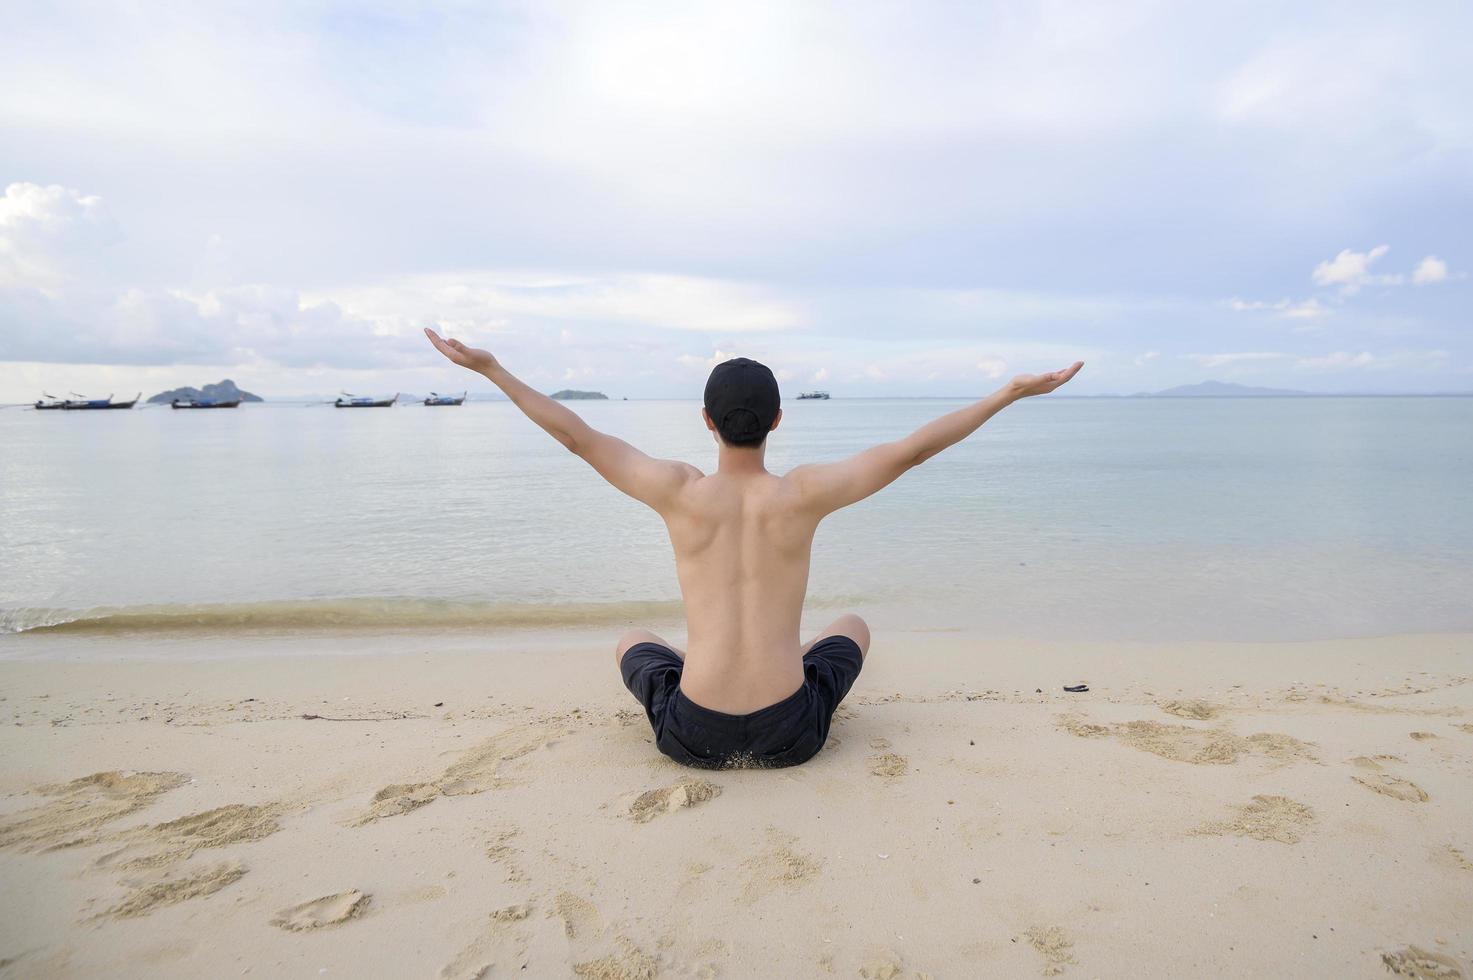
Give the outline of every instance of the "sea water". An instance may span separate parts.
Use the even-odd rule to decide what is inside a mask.
[[[1053,397],[1013,405],[968,439],[821,525],[815,541],[808,620],[854,608],[883,629],[983,629],[1001,636],[1054,639],[1297,639],[1473,629],[1473,398],[1111,399]],[[269,402],[220,411],[35,412],[14,407],[0,411],[0,630],[420,628],[484,629],[679,621],[679,593],[665,529],[657,516],[609,486],[506,402],[471,402],[459,407],[337,410],[329,406]],[[767,453],[771,470],[842,458],[967,404],[942,399],[790,401]],[[716,453],[695,401],[588,401],[573,405],[591,424],[654,454],[713,468]]]

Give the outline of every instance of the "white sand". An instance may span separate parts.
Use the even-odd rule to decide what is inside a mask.
[[[540,633],[480,641],[461,635],[108,638],[6,637],[0,667],[0,974],[7,976],[582,976],[586,977],[1385,976],[1388,963],[1412,975],[1473,977],[1473,637],[1425,636],[1304,644],[1061,645],[1000,643],[962,634],[883,633],[822,754],[796,770],[696,773],[658,756],[642,713],[618,683],[607,636]],[[1084,680],[1092,692],[1067,696],[1060,686]]]

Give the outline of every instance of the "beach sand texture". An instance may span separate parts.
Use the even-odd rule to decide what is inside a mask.
[[[643,714],[618,684],[605,637],[579,633],[507,635],[487,641],[419,633],[371,637],[10,637],[0,667],[0,977],[120,976],[718,977],[1232,976],[1473,977],[1473,636],[1421,636],[1295,644],[1011,644],[966,634],[882,633],[820,756],[795,770],[691,772],[657,754]],[[1083,680],[1092,690],[1071,696],[1061,686]]]

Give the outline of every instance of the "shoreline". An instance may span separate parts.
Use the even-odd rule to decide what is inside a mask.
[[[0,975],[357,975],[657,977],[777,975],[926,976],[1384,975],[1383,960],[1415,947],[1470,970],[1473,934],[1473,633],[1282,643],[1080,643],[1000,640],[971,634],[877,631],[871,656],[818,758],[791,770],[699,773],[656,754],[643,712],[617,681],[607,629],[476,636],[459,632],[320,636],[8,637],[0,675],[0,874],[7,881],[0,935]],[[1060,687],[1082,680],[1091,692],[1069,696]],[[104,788],[86,776],[124,773]]]

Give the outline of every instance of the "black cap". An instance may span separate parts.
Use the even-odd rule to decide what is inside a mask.
[[[724,440],[736,445],[753,445],[761,442],[770,430],[780,408],[780,399],[777,381],[769,368],[748,358],[738,357],[719,364],[712,371],[705,388],[704,403],[707,412]]]

